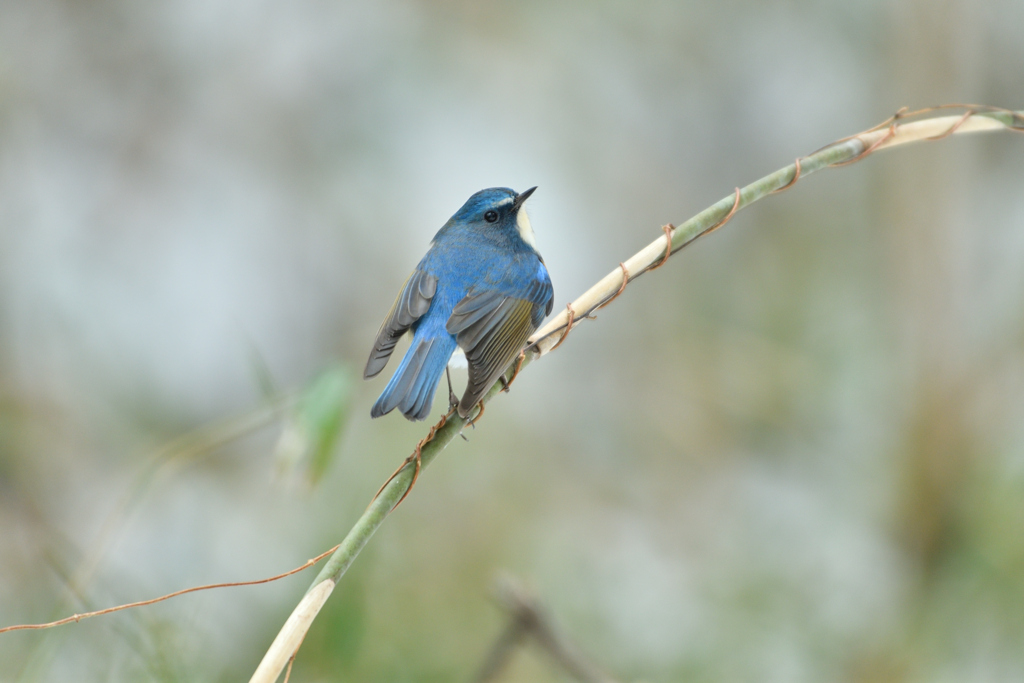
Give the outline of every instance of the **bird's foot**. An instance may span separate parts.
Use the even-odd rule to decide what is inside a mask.
[[[507,381],[504,375],[500,375],[499,379],[502,385],[502,391],[508,393],[511,385],[517,377],[520,371],[525,358],[525,350],[521,350],[517,358],[515,367],[512,376]]]
[[[475,429],[475,425],[478,420],[483,416],[484,412],[484,403],[482,400],[478,403],[479,411],[472,419],[468,420],[466,424]]]

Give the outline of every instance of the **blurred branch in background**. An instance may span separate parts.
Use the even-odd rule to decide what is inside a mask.
[[[148,463],[138,474],[119,504],[106,518],[96,539],[89,546],[89,552],[79,569],[73,575],[71,591],[78,594],[85,588],[120,529],[127,521],[133,509],[143,500],[150,489],[161,477],[169,476],[178,468],[210,455],[227,444],[247,436],[284,418],[282,432],[275,450],[282,473],[289,473],[306,466],[308,479],[315,484],[328,465],[346,419],[351,390],[351,375],[346,366],[339,364],[326,369],[299,391],[268,397],[265,405],[248,413],[205,426],[170,442],[148,458]]]
[[[96,537],[86,548],[73,571],[64,568],[58,557],[66,554],[66,548],[52,549],[49,554],[52,568],[66,583],[66,598],[53,609],[54,620],[47,623],[4,627],[0,631],[47,629],[131,608],[152,605],[180,595],[217,588],[262,584],[284,578],[314,565],[334,549],[328,551],[294,569],[272,577],[250,581],[217,583],[183,589],[160,597],[58,618],[75,604],[89,606],[88,589],[108,552],[136,509],[156,484],[179,468],[211,455],[225,446],[284,419],[276,450],[281,475],[291,475],[304,468],[307,481],[315,485],[328,466],[348,415],[348,406],[351,395],[351,375],[346,366],[338,364],[324,370],[299,392],[275,394],[266,398],[266,405],[242,415],[207,425],[173,440],[149,456],[120,501],[106,517]],[[54,646],[51,638],[63,636],[49,635],[33,645],[23,667],[23,673],[39,665],[41,654]]]
[[[73,574],[70,589],[75,593],[81,592],[88,584],[110,546],[115,541],[118,532],[128,520],[132,512],[145,498],[148,491],[162,478],[172,475],[174,470],[212,454],[220,448],[269,425],[278,420],[296,402],[293,395],[282,395],[271,400],[264,406],[245,414],[205,426],[172,441],[147,458],[148,462],[137,475],[120,502],[110,513],[103,523],[99,534],[89,546],[89,551],[81,566]]]
[[[574,679],[583,683],[615,683],[615,679],[606,675],[583,655],[556,627],[536,597],[511,575],[503,574],[496,579],[494,589],[495,600],[509,616],[507,626],[499,636],[474,679],[474,683],[492,683],[496,682],[514,654],[531,639],[562,669]]]
[[[154,602],[149,600],[62,618],[57,618],[75,605],[89,607],[88,590],[107,554],[130,519],[132,513],[146,498],[147,494],[160,479],[169,476],[175,469],[212,453],[227,444],[263,428],[277,420],[294,400],[292,396],[281,396],[270,401],[264,406],[243,415],[207,425],[174,439],[144,459],[146,463],[135,476],[120,500],[104,519],[95,538],[81,550],[72,548],[71,553],[80,557],[72,570],[63,567],[71,561],[60,561],[56,558],[68,555],[68,539],[60,539],[63,547],[50,549],[48,553],[51,569],[65,582],[65,596],[51,610],[51,621],[41,624],[6,627],[2,630],[16,630],[49,628],[124,609]],[[19,678],[44,666],[47,652],[55,647],[54,639],[64,638],[63,634],[49,633],[29,647]]]

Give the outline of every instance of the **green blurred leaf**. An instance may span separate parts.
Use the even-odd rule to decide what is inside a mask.
[[[315,485],[327,470],[332,460],[337,442],[343,432],[343,428],[347,420],[352,389],[352,375],[347,366],[339,364],[327,369],[308,384],[286,419],[276,450],[277,459],[283,470],[290,472],[304,466],[310,483]]]

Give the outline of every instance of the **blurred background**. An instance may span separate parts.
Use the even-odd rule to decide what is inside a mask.
[[[880,122],[900,107],[965,101],[1024,108],[1024,4],[1014,0],[567,3],[563,2],[259,1],[0,0],[0,624],[43,621],[204,583],[259,578],[290,569],[338,542],[428,426],[393,415],[371,422],[368,410],[393,369],[370,383],[359,379],[377,326],[432,235],[472,192],[488,186],[541,187],[527,206],[561,306],[659,234],[741,186],[829,142]],[[492,402],[481,425],[446,450],[347,573],[302,647],[292,681],[469,681],[507,622],[490,595],[498,571],[519,576],[590,661],[622,681],[1021,681],[1024,667],[1024,136],[997,132],[908,147],[817,175],[753,207],[640,282]],[[244,681],[315,574],[309,572],[269,585],[207,592],[54,630],[0,635],[4,679],[22,681]],[[499,681],[562,681],[567,676],[535,646],[516,653]]]

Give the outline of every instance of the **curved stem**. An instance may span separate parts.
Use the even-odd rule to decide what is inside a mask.
[[[876,151],[916,141],[937,140],[954,134],[998,130],[1024,131],[1024,113],[992,108],[971,107],[967,114],[930,118],[901,124],[902,112],[880,126],[832,144],[799,160],[799,170],[796,162],[771,173],[727,196],[654,241],[625,261],[585,292],[532,336],[521,369],[559,345],[567,335],[558,333],[568,327],[573,329],[593,312],[622,293],[624,286],[641,275],[664,258],[668,247],[675,252],[720,226],[737,211],[821,169],[857,162]],[[274,683],[294,655],[318,612],[341,577],[376,530],[406,493],[415,475],[414,462],[408,461],[385,486],[352,528],[311,586],[271,645],[249,683]],[[460,433],[467,421],[455,414],[435,427],[434,435],[421,442],[421,469],[429,465],[440,451]],[[487,402],[502,389],[497,382],[482,399]],[[516,366],[514,362],[506,374]]]

